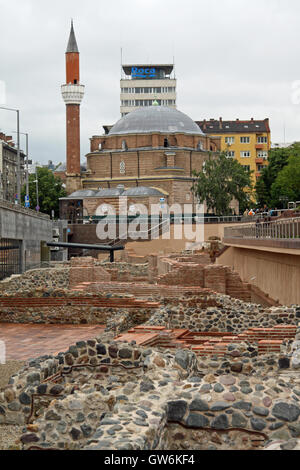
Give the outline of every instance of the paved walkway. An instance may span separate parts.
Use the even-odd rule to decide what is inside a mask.
[[[6,360],[25,360],[45,355],[55,355],[60,352],[66,351],[70,345],[74,344],[80,340],[93,339],[103,332],[105,327],[104,325],[60,325],[28,324],[10,324],[4,323],[0,325],[0,341],[5,341],[6,353]]]

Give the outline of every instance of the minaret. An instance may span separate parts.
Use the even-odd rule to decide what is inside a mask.
[[[81,187],[80,176],[80,105],[84,95],[84,85],[80,85],[79,68],[79,53],[72,21],[70,34],[66,52],[66,84],[61,86],[62,96],[66,105],[66,159],[67,193],[69,194]]]

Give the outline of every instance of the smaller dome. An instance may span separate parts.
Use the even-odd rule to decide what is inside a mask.
[[[111,188],[107,188],[99,190],[96,194],[96,197],[118,197],[124,194],[124,187],[122,186],[123,187]]]
[[[156,189],[151,187],[147,187],[139,186],[141,187],[136,187],[130,188],[127,190],[122,194],[123,196],[132,197],[140,197],[159,196],[165,196],[163,193]]]
[[[93,197],[96,195],[97,191],[93,190],[78,190],[68,196],[67,197],[71,199],[79,199],[87,197]]]

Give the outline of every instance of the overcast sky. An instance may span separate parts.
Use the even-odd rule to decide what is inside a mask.
[[[52,160],[57,163],[65,160],[65,106],[60,94],[60,85],[65,82],[65,54],[72,17],[80,55],[81,81],[87,88],[81,108],[81,160],[89,149],[89,137],[102,132],[102,124],[114,124],[120,117],[120,49],[123,48],[123,63],[172,63],[174,54],[178,84],[177,108],[195,120],[224,117],[222,119],[263,119],[269,116],[273,142],[284,142],[284,128],[286,128],[286,142],[300,140],[300,105],[293,97],[292,85],[300,78],[300,0],[147,0],[46,0],[0,0],[0,78],[6,85],[6,106],[19,108],[21,112],[21,131],[30,133],[29,144],[32,158],[43,163]],[[0,130],[8,134],[15,129],[15,114],[0,110]]]

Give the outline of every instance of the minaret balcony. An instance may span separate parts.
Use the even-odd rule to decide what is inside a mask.
[[[85,86],[83,85],[69,83],[71,84],[66,84],[61,86],[62,96],[64,101],[66,105],[69,104],[75,104],[80,105],[82,100],[84,96]]]

